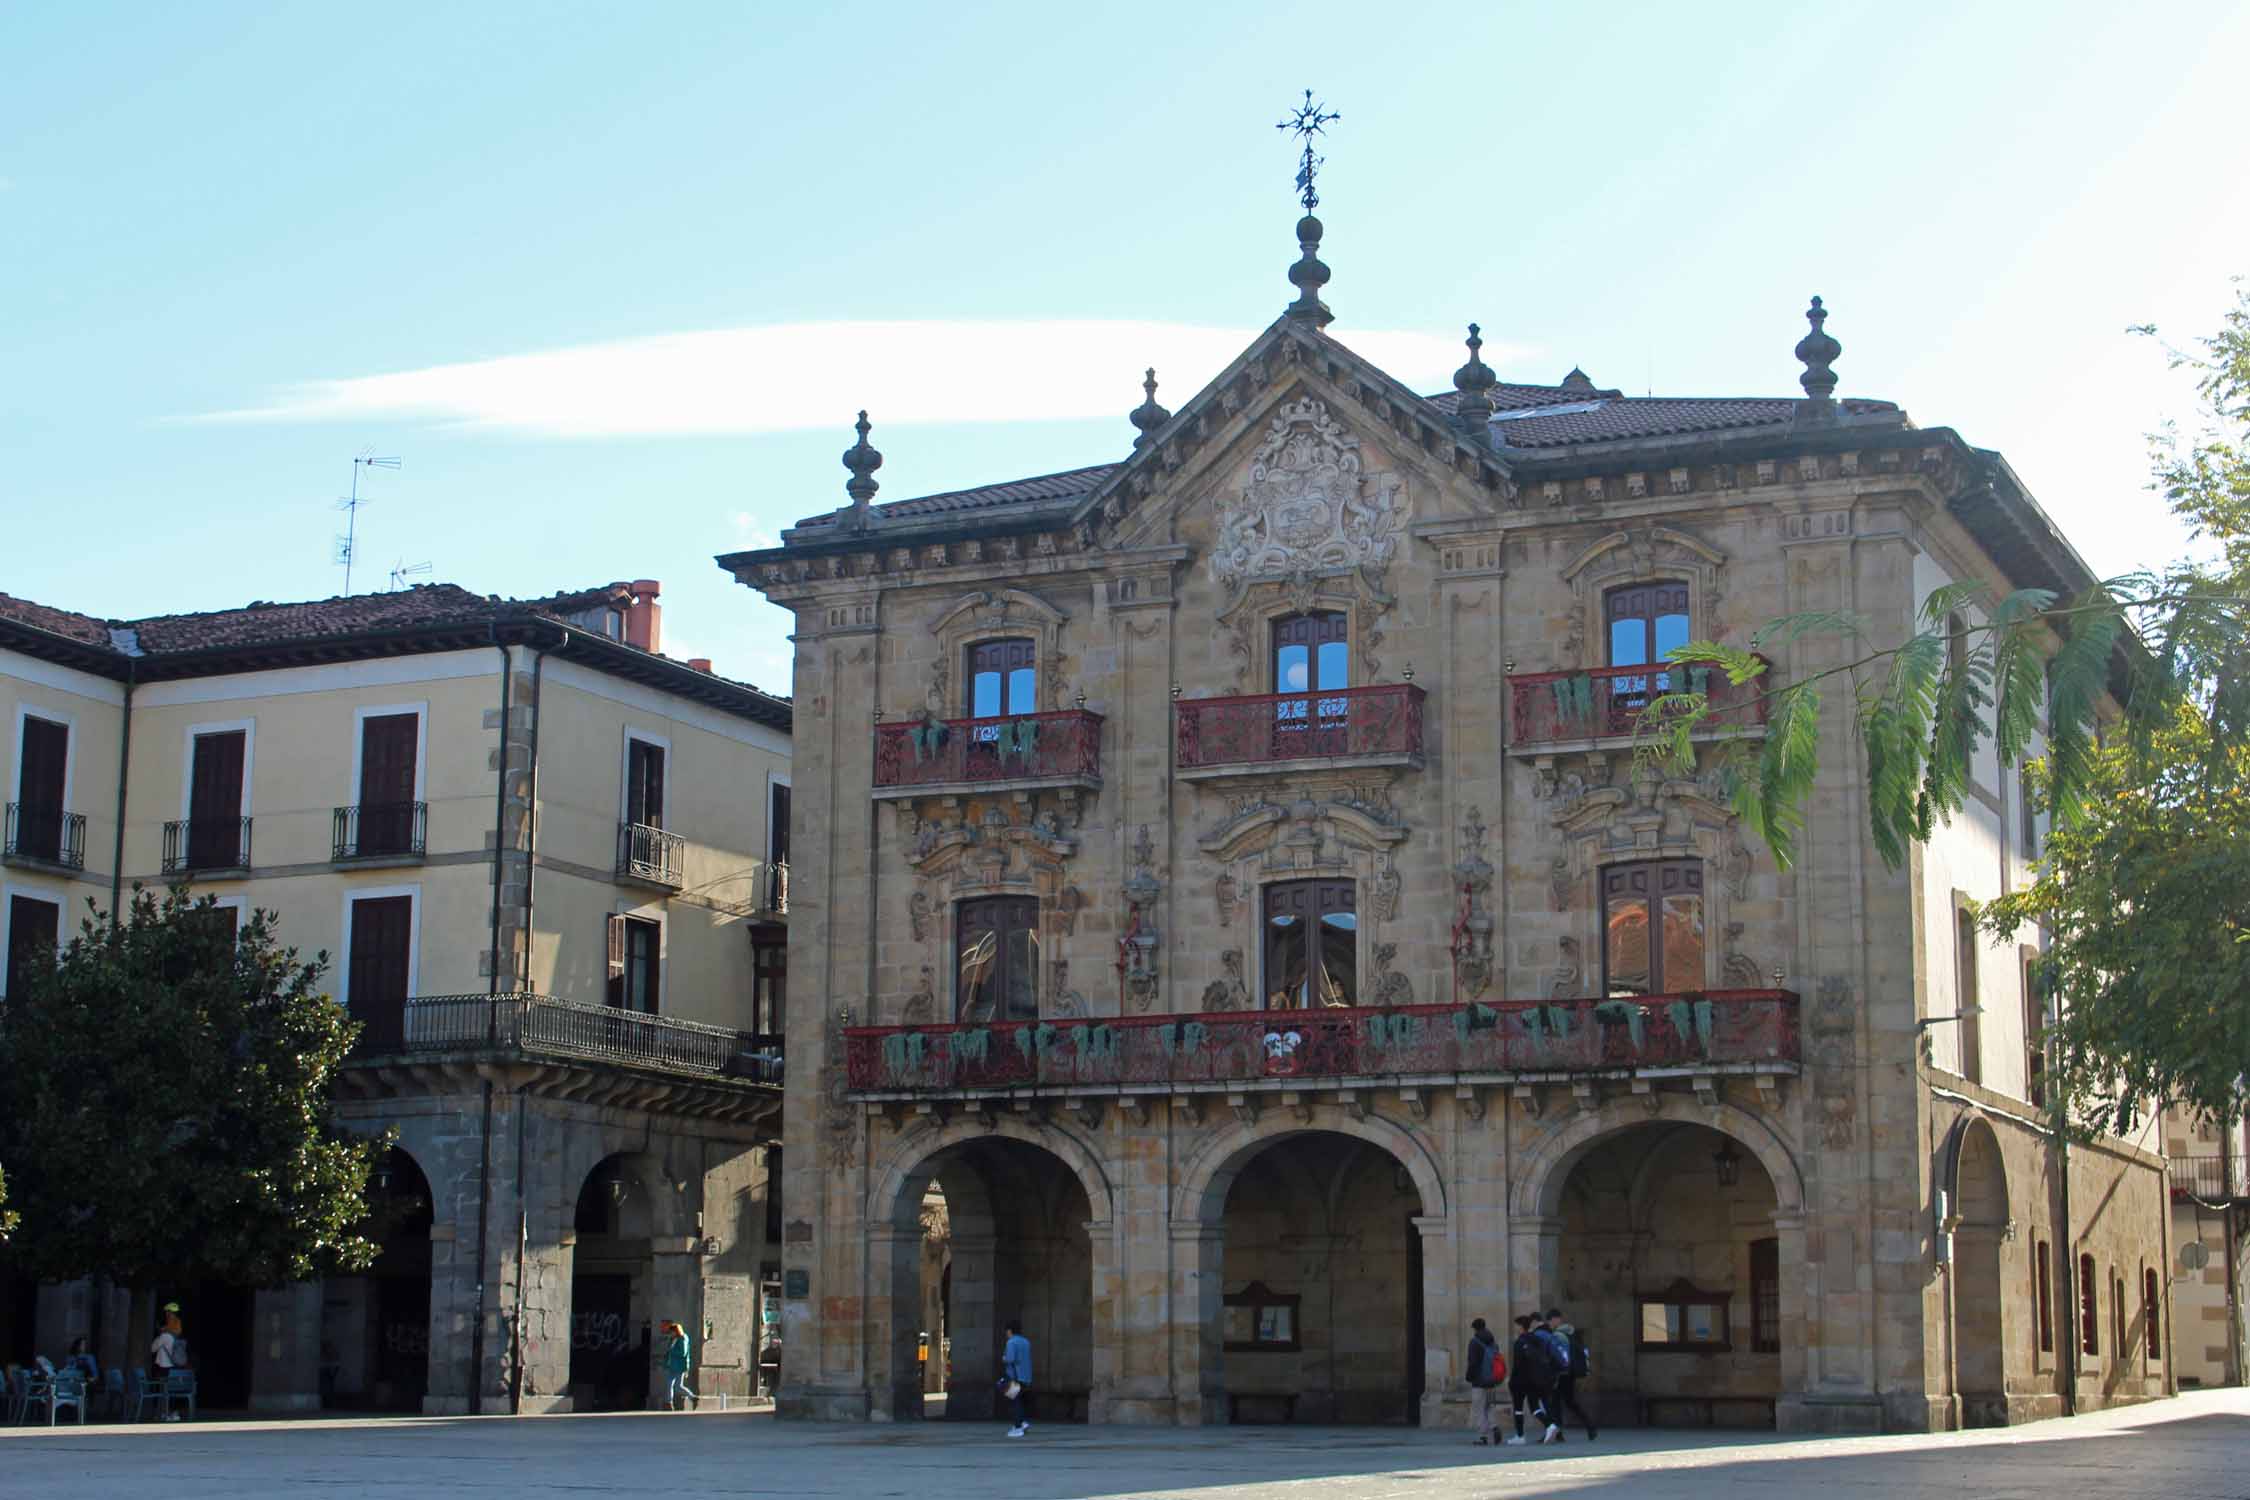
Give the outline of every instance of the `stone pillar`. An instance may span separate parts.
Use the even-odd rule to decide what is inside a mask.
[[[871,1290],[867,1305],[868,1344],[872,1358],[869,1381],[873,1421],[914,1421],[924,1416],[921,1370],[917,1355],[921,1303],[923,1231],[918,1219],[908,1228],[886,1223],[872,1223],[865,1231]]]
[[[1527,1310],[1559,1305],[1561,1286],[1561,1219],[1552,1216],[1525,1215],[1512,1218],[1509,1224],[1511,1273],[1509,1280],[1507,1309],[1503,1309],[1502,1325],[1515,1309]]]
[[[320,1378],[323,1289],[321,1282],[298,1282],[273,1290],[258,1290],[254,1295],[250,1393],[250,1408],[257,1411],[317,1411],[321,1408]]]
[[[1783,1398],[1811,1392],[1811,1363],[1808,1357],[1807,1338],[1812,1324],[1807,1303],[1806,1215],[1801,1212],[1777,1211],[1771,1216],[1778,1240],[1779,1312],[1781,1356],[1780,1391]]]
[[[1225,1238],[1223,1226],[1194,1221],[1171,1225],[1172,1266],[1169,1297],[1173,1346],[1175,1418],[1182,1425],[1216,1425],[1229,1420],[1224,1383],[1223,1275]]]
[[[1088,1423],[1101,1423],[1109,1420],[1109,1405],[1121,1372],[1122,1363],[1120,1306],[1122,1301],[1121,1278],[1117,1268],[1118,1252],[1113,1223],[1108,1220],[1087,1220],[1085,1226],[1089,1239],[1091,1266],[1091,1333]]]
[[[703,1285],[700,1242],[693,1236],[666,1235],[651,1237],[650,1308],[648,1322],[652,1329],[665,1320],[676,1321],[688,1330],[694,1346],[701,1346],[703,1329]],[[668,1376],[662,1365],[660,1343],[652,1336],[651,1349],[653,1357],[648,1375],[648,1409],[664,1411]]]
[[[470,1412],[468,1363],[471,1355],[477,1279],[473,1222],[468,1236],[459,1235],[453,1223],[438,1223],[430,1231],[432,1259],[428,1382],[423,1404],[425,1415],[462,1415]]]
[[[1420,1423],[1425,1427],[1466,1426],[1468,1398],[1460,1350],[1467,1337],[1466,1318],[1456,1299],[1455,1256],[1449,1221],[1445,1216],[1416,1215],[1412,1222],[1421,1239],[1424,1358],[1424,1388],[1420,1403]]]
[[[952,1240],[951,1322],[952,1374],[948,1386],[947,1418],[991,1420],[997,1413],[995,1384],[998,1378],[998,1339],[996,1299],[996,1240],[993,1235],[956,1235]]]
[[[516,1272],[522,1279],[520,1303],[512,1279],[508,1288],[511,1301],[502,1325],[513,1329],[513,1338],[503,1357],[519,1363],[520,1405],[523,1413],[553,1413],[574,1409],[569,1386],[576,1234],[552,1205],[533,1212],[524,1230],[521,1263]]]

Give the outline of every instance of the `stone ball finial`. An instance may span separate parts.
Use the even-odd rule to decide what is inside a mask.
[[[845,451],[841,461],[852,476],[845,487],[857,510],[864,510],[879,488],[872,475],[883,463],[883,455],[866,441],[871,428],[866,410],[860,410],[855,425],[858,440],[853,447]]]
[[[1154,368],[1150,367],[1146,372],[1143,388],[1145,395],[1144,402],[1129,414],[1129,419],[1139,434],[1135,441],[1135,448],[1144,446],[1153,440],[1155,435],[1171,418],[1172,413],[1155,400],[1157,384]]]
[[[1301,252],[1300,259],[1289,269],[1288,280],[1299,289],[1299,297],[1287,309],[1288,317],[1309,322],[1315,327],[1325,327],[1333,318],[1332,312],[1321,299],[1320,292],[1330,279],[1330,270],[1317,256],[1323,233],[1321,221],[1308,211],[1298,222],[1297,231]]]
[[[1454,373],[1453,380],[1458,396],[1455,408],[1455,418],[1458,426],[1471,437],[1484,441],[1489,439],[1489,423],[1496,407],[1489,393],[1497,383],[1497,376],[1481,359],[1481,331],[1477,323],[1468,324],[1469,360]]]
[[[1807,367],[1800,381],[1808,397],[1816,401],[1831,400],[1838,381],[1831,366],[1843,351],[1840,343],[1825,332],[1824,325],[1827,315],[1822,298],[1815,295],[1805,313],[1811,329],[1795,346],[1794,355]]]

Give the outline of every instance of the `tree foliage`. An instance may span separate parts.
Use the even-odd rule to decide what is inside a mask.
[[[308,964],[275,943],[268,914],[252,913],[236,934],[207,899],[137,890],[120,925],[91,915],[51,968],[41,964],[0,1010],[0,1159],[8,1162],[20,1223],[4,1253],[8,1262],[45,1280],[94,1275],[137,1286],[208,1275],[244,1285],[270,1285],[369,1264],[376,1246],[360,1233],[369,1163],[384,1143],[345,1136],[330,1123],[333,1082],[356,1028],[317,986],[326,955]]]
[[[2191,435],[2172,425],[2152,437],[2152,488],[2190,528],[2201,552],[2169,567],[2102,581],[2072,598],[2033,588],[1998,596],[1966,583],[1935,590],[1904,629],[1835,612],[1783,616],[1740,646],[1698,640],[1670,654],[1673,661],[1717,667],[1766,708],[1763,740],[1745,733],[1739,708],[1716,708],[1706,692],[1658,696],[1642,716],[1643,749],[1683,769],[1716,759],[1741,822],[1788,869],[1814,783],[1822,694],[1845,690],[1854,716],[1874,846],[1893,869],[1963,806],[1979,758],[2026,771],[2054,826],[2033,886],[1985,908],[1979,919],[1997,936],[2040,925],[2054,944],[2040,968],[2061,1003],[2055,1062],[2062,1093],[2082,1107],[2175,1099],[2224,1120],[2242,1116],[2250,1054],[2250,811],[2250,309],[2250,294],[2239,291],[2218,332],[2169,358],[2194,376],[2202,410]],[[1848,642],[1844,662],[1774,685],[1766,654],[1810,634]]]

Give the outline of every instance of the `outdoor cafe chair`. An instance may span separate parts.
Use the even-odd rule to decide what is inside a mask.
[[[177,1402],[184,1400],[187,1406],[188,1420],[195,1420],[197,1413],[197,1380],[193,1369],[175,1369],[167,1372],[162,1387],[162,1402],[167,1411]]]
[[[51,1427],[58,1421],[60,1409],[67,1406],[74,1410],[76,1422],[83,1427],[86,1420],[86,1378],[82,1370],[67,1367],[49,1378],[47,1402],[48,1423]]]
[[[54,1378],[35,1368],[28,1368],[19,1373],[21,1388],[16,1405],[16,1422],[28,1424],[34,1407],[45,1409],[51,1425]]]
[[[103,1371],[102,1392],[109,1416],[114,1420],[122,1420],[125,1414],[127,1395],[123,1369],[113,1366]]]
[[[152,1380],[144,1369],[135,1369],[132,1373],[132,1387],[134,1411],[133,1420],[137,1421],[146,1420],[152,1409],[160,1413],[165,1405],[162,1384]]]

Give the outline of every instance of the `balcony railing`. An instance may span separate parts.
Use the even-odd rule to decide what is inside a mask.
[[[1385,684],[1313,693],[1189,699],[1175,701],[1175,765],[1182,770],[1227,765],[1255,765],[1313,759],[1342,760],[1385,757],[1418,758],[1423,751],[1423,690],[1410,684]]]
[[[248,869],[251,865],[252,818],[205,818],[165,822],[163,829],[162,872],[167,875],[208,871]]]
[[[787,861],[768,861],[763,874],[759,905],[762,912],[777,915],[786,915],[789,908],[789,866]]]
[[[975,1025],[851,1028],[846,1031],[847,1083],[852,1090],[914,1092],[1080,1086],[1132,1088],[1291,1079],[1381,1078],[1405,1075],[1585,1074],[1798,1063],[1798,997],[1787,990],[1731,990],[1629,999],[1212,1013]]]
[[[1102,716],[1081,709],[1031,715],[876,724],[873,784],[876,790],[1039,780],[1099,784]]]
[[[1669,693],[1697,692],[1708,695],[1714,725],[1740,729],[1765,724],[1768,676],[1736,687],[1720,669],[1698,665],[1662,667],[1634,666],[1510,675],[1509,744],[1516,749],[1634,735],[1643,712],[1653,699]]]
[[[2250,1158],[2238,1154],[2232,1159],[2230,1175],[2228,1160],[2220,1154],[2172,1157],[2168,1163],[2170,1187],[2175,1196],[2196,1198],[2209,1202],[2250,1201]]]
[[[61,807],[10,802],[5,807],[4,840],[0,840],[0,854],[9,859],[73,869],[83,869],[86,825],[86,815],[66,812]]]
[[[422,1054],[480,1052],[543,1059],[583,1061],[707,1076],[778,1082],[781,1074],[779,1038],[537,994],[419,996],[386,1011],[353,1015],[363,1026],[354,1048],[355,1060]]]
[[[418,858],[426,853],[427,803],[417,801],[391,804],[367,804],[335,807],[333,817],[332,860],[336,862],[388,858]]]
[[[616,874],[621,878],[674,888],[684,884],[684,837],[647,824],[624,822],[619,824]]]

